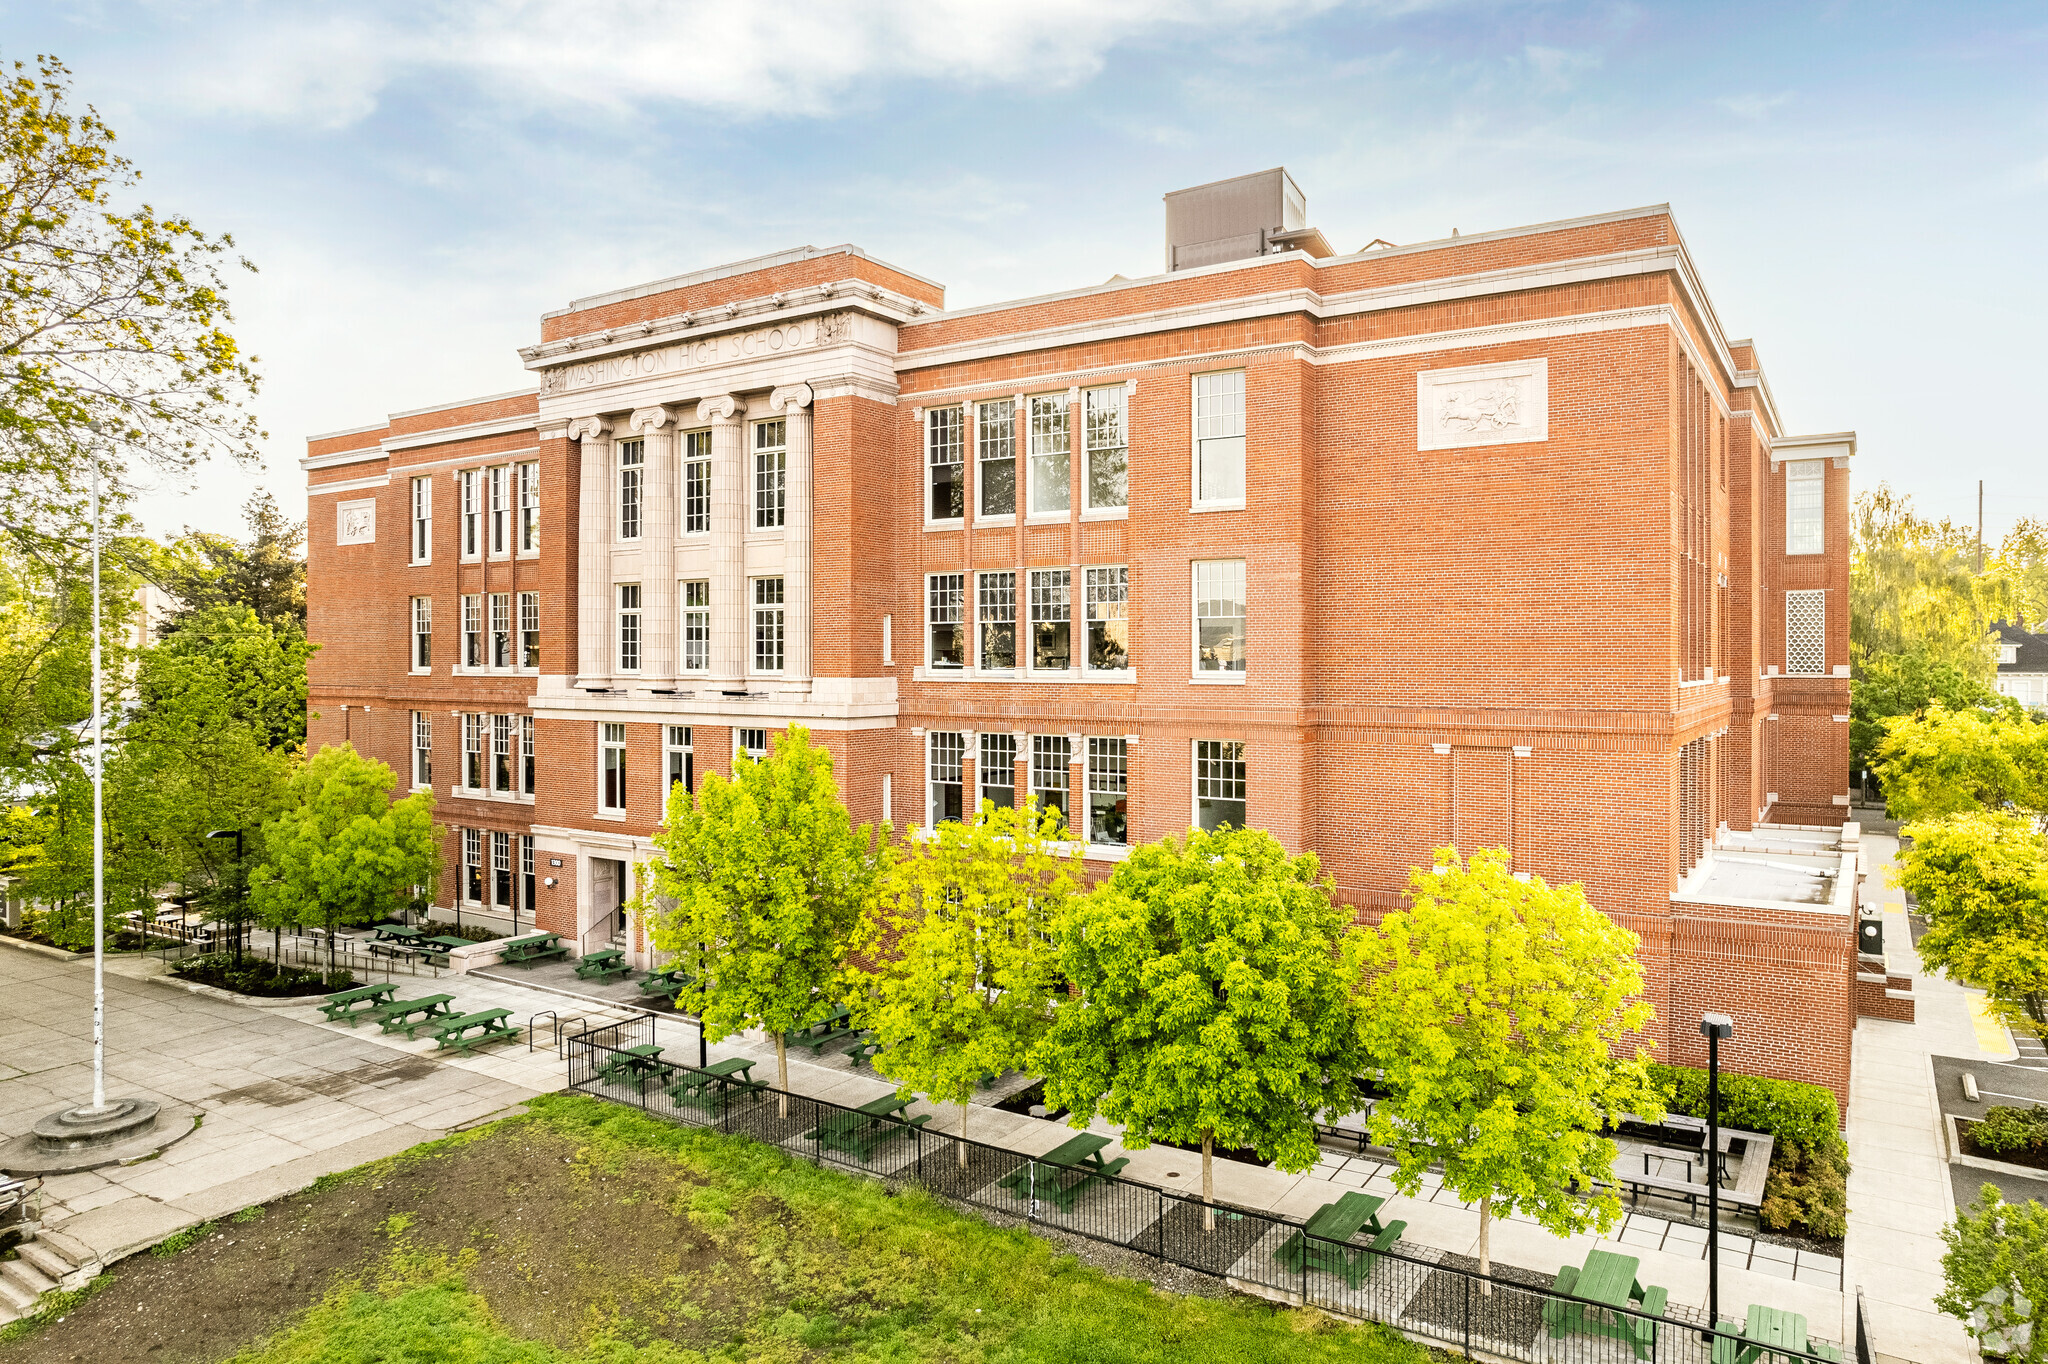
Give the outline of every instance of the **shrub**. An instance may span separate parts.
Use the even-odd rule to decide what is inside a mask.
[[[1969,1134],[1977,1145],[1994,1152],[2048,1152],[2048,1110],[1992,1106]]]
[[[227,953],[199,954],[176,962],[169,968],[173,976],[257,997],[290,997],[323,994],[352,987],[356,983],[348,971],[324,972],[277,966],[251,959],[238,968]]]
[[[1808,1149],[1791,1142],[1776,1145],[1759,1215],[1763,1227],[1774,1230],[1802,1229],[1816,1236],[1838,1239],[1846,1235],[1846,1181],[1849,1168],[1845,1144],[1837,1137],[1828,1145]]]
[[[1839,1130],[1836,1102],[1832,1092],[1820,1086],[1723,1072],[1719,1084],[1720,1121],[1724,1126],[1771,1135],[1775,1142],[1759,1220],[1767,1230],[1801,1230],[1828,1239],[1846,1235],[1848,1152]],[[1707,1077],[1703,1069],[1652,1064],[1652,1079],[1668,1096],[1669,1111],[1705,1118]]]
[[[2041,1364],[2048,1359],[2048,1334],[2033,1317],[2048,1300],[2048,1210],[2033,1200],[2004,1204],[1996,1187],[1986,1183],[1971,1208],[1959,1210],[1957,1221],[1941,1233],[1947,1247],[1942,1263],[1946,1289],[1934,1299],[1939,1310],[1960,1320],[1986,1356],[2001,1355],[2013,1364]]]

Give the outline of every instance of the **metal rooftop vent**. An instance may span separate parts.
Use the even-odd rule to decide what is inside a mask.
[[[1282,167],[1165,194],[1166,238],[1166,267],[1168,272],[1299,249],[1318,259],[1334,253],[1319,231],[1307,226],[1305,196]]]

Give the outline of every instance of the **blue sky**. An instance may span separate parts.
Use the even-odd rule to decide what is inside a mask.
[[[1158,271],[1164,191],[1284,163],[1308,195],[1310,215],[1340,252],[1669,201],[1730,335],[1755,337],[1782,413],[1794,431],[1859,431],[1858,483],[1891,482],[1929,511],[1971,521],[1983,477],[1992,538],[2017,516],[2048,517],[2044,235],[2048,222],[2048,6],[1700,5],[1178,0],[1039,0],[1035,4],[490,0],[467,3],[7,3],[0,56],[60,55],[144,172],[147,198],[235,236],[263,273],[236,286],[243,341],[263,359],[270,465],[252,474],[215,465],[192,494],[164,488],[143,507],[154,527],[236,528],[235,507],[259,480],[299,508],[302,437],[417,406],[526,386],[514,349],[537,338],[538,315],[577,296],[803,243],[850,242],[944,284],[958,306]]]

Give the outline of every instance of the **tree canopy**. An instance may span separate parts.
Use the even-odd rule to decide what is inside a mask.
[[[1939,1310],[1963,1321],[1986,1358],[2000,1357],[2012,1364],[2044,1364],[2048,1356],[2048,1310],[2048,1210],[2035,1200],[2005,1203],[1997,1187],[1986,1182],[1973,1206],[1959,1211],[1956,1222],[1941,1232],[1946,1248],[1942,1263],[1945,1288],[1935,1300]]]
[[[189,529],[167,547],[161,577],[162,586],[177,599],[178,605],[165,626],[166,635],[186,628],[194,618],[224,608],[244,608],[274,634],[305,634],[306,616],[304,543],[305,525],[287,518],[267,491],[258,490],[244,506],[243,515],[250,532],[245,540]]]
[[[1987,990],[1990,1006],[2006,1023],[2048,1038],[2048,844],[2032,819],[2007,812],[1971,811],[1906,825],[1902,831],[1912,842],[1896,855],[1896,882],[1915,896],[1929,928],[1916,946],[1921,961],[1962,983]]]
[[[1889,809],[1900,820],[1914,821],[1979,810],[2011,810],[2039,820],[2048,816],[2048,727],[2013,707],[1993,713],[1976,710],[1950,711],[1936,701],[1922,715],[1894,717],[1886,722],[1886,738],[1878,745],[1876,769],[1883,782]]]

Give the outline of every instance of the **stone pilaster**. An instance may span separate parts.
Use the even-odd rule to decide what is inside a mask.
[[[609,599],[611,591],[609,551],[615,529],[609,487],[610,455],[610,424],[602,417],[592,416],[571,420],[566,435],[580,442],[578,529],[577,653],[573,675],[580,687],[608,687],[613,664],[608,646]]]
[[[672,680],[679,672],[676,637],[679,620],[674,562],[677,532],[677,484],[678,472],[674,416],[668,408],[658,406],[634,411],[628,424],[632,433],[644,440],[642,511],[642,676],[648,679]]]
[[[786,423],[787,475],[784,540],[785,655],[783,677],[785,682],[809,682],[812,665],[813,478],[812,391],[808,383],[775,388],[768,399],[769,410],[784,417]]]
[[[745,686],[748,608],[742,542],[748,515],[750,485],[745,446],[745,405],[729,394],[701,400],[696,420],[711,427],[712,480],[710,600],[711,621],[710,684],[736,690]]]

